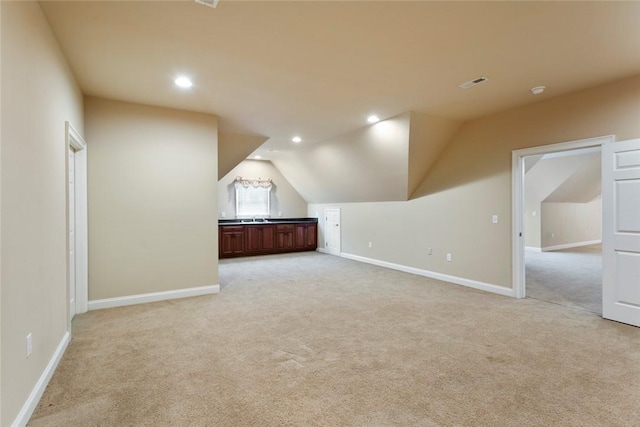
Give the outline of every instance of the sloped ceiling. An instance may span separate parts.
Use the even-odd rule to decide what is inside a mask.
[[[185,1],[40,1],[41,6],[84,94],[152,105],[217,114],[222,132],[268,136],[264,149],[295,150],[290,137],[300,133],[304,145],[323,141],[362,127],[368,114],[376,113],[383,119],[408,111],[463,121],[640,73],[640,58],[638,54],[640,2],[480,1],[220,1],[216,9]],[[189,91],[180,91],[171,82],[178,73],[190,74],[195,84]],[[462,90],[457,85],[484,74],[490,81],[470,89]],[[547,92],[534,97],[528,89],[541,84],[548,86]]]
[[[531,168],[537,164],[537,162],[541,160],[543,156],[541,155],[534,155],[536,156],[531,156],[527,157],[524,159],[525,169],[525,173],[528,173],[531,169]]]
[[[564,203],[588,203],[601,194],[601,158],[600,153],[596,153],[586,156],[582,156],[582,161],[577,170],[568,178],[559,185],[543,202]]]
[[[235,167],[245,159],[252,152],[262,145],[268,138],[261,136],[250,135],[220,132],[218,136],[218,179],[222,178]]]
[[[249,153],[272,161],[309,202],[405,200],[412,194],[460,123],[485,115],[639,74],[640,2],[478,1],[220,1],[215,10],[188,0],[167,1],[43,1],[39,3],[85,95],[215,114],[220,127],[220,174],[230,169]],[[390,126],[409,110],[414,116],[403,142],[404,155],[391,150],[384,159],[365,147],[380,141],[373,130]],[[195,84],[187,91],[176,88],[172,82],[179,73],[190,76]],[[371,112],[388,121],[362,131]],[[467,90],[457,85],[480,76],[490,80]],[[547,91],[534,97],[529,88],[546,84]],[[304,139],[298,146],[290,141],[295,134]],[[260,138],[245,135],[264,135],[265,144],[259,144]]]
[[[414,112],[410,114],[410,125],[408,171],[408,189],[407,196],[410,197],[428,173],[447,144],[448,144],[462,124],[460,121],[440,118]]]
[[[548,155],[538,159],[526,174],[525,185],[525,197],[534,203],[550,202],[563,203],[587,203],[600,194],[600,176],[601,172],[600,159],[600,152],[589,149],[585,152],[569,153],[561,153],[557,155]]]
[[[408,112],[323,142],[310,145],[304,149],[284,153],[271,161],[308,203],[392,201],[407,200],[408,184],[408,161],[410,122],[410,114]]]

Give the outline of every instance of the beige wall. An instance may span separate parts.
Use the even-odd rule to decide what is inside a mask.
[[[7,426],[13,422],[39,379],[67,331],[68,313],[67,287],[66,160],[65,121],[70,121],[78,131],[83,132],[82,97],[77,85],[39,7],[37,2],[1,2],[1,52],[2,60],[1,93],[2,113],[0,182],[1,188],[1,323],[1,413],[0,425]],[[30,332],[33,338],[33,352],[30,358],[25,357],[25,339]]]
[[[597,198],[588,203],[558,203],[548,202],[542,203],[541,214],[542,222],[541,226],[542,232],[542,249],[565,245],[571,245],[601,240],[601,197]]]
[[[218,215],[222,217],[221,213],[225,212],[225,218],[235,218],[235,192],[234,181],[236,177],[240,176],[244,178],[254,179],[261,178],[272,178],[274,186],[271,191],[271,198],[270,203],[271,213],[271,217],[275,218],[281,216],[287,218],[305,217],[307,214],[307,204],[281,173],[274,166],[270,161],[250,160],[245,160],[231,171],[218,182]]]
[[[291,183],[305,200],[313,202],[325,201],[352,202],[391,200],[406,200],[408,188],[408,162],[410,114],[408,112],[354,131],[341,136],[292,151],[281,153],[271,161]]]
[[[600,157],[599,153],[593,153],[589,155],[567,156],[540,160],[525,174],[524,197],[524,203],[525,247],[541,248],[542,242],[542,211],[541,206],[542,202],[578,172],[587,163],[594,159],[598,162]]]
[[[217,120],[215,116],[91,98],[85,98],[86,136],[90,148],[88,161],[89,227],[89,300],[93,300],[212,285],[218,283],[217,262]]]
[[[629,139],[640,136],[640,76],[579,92],[543,101],[466,123],[455,135],[414,195],[414,200],[404,202],[309,204],[309,214],[321,213],[325,207],[342,207],[342,251],[348,253],[512,288],[511,241],[511,150],[611,134],[615,134],[618,140]],[[453,253],[453,262],[445,262],[446,252]],[[499,214],[499,224],[492,224],[492,214]],[[427,255],[427,248],[433,248],[433,255]],[[319,248],[325,244],[320,235]],[[366,247],[369,241],[373,242],[373,248]]]

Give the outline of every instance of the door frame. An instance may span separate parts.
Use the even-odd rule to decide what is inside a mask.
[[[67,304],[69,331],[71,330],[70,283],[69,231],[69,197],[68,193],[69,179],[68,173],[69,169],[68,161],[69,157],[69,150],[73,149],[75,153],[75,220],[75,260],[76,291],[75,302],[76,306],[75,313],[78,314],[87,312],[88,306],[88,213],[87,194],[88,190],[87,183],[87,145],[80,133],[67,121],[65,125],[65,134],[66,144],[65,148],[66,180],[66,196],[67,224],[66,228],[67,242]]]
[[[599,147],[606,143],[615,142],[615,134],[597,137],[528,148],[512,151],[512,274],[514,294],[516,298],[526,298],[524,250],[524,180],[525,176],[524,157],[554,153],[588,148]]]

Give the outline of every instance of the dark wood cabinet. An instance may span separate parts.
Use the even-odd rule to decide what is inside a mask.
[[[227,226],[223,227],[219,227],[219,257],[227,257],[238,256],[244,254],[244,227],[240,226]]]
[[[289,250],[289,251],[294,249],[294,224],[282,224],[276,226],[276,237],[277,235],[276,244],[276,248],[279,250]]]
[[[243,256],[281,253],[299,251],[316,250],[317,240],[317,222],[307,222],[278,224],[279,223],[247,224],[219,225],[219,258],[225,258]]]
[[[275,226],[271,225],[252,225],[244,227],[244,252],[247,254],[258,254],[264,251],[272,251],[275,247]]]
[[[316,250],[317,223],[312,223],[310,224],[295,224],[296,246],[297,249],[311,249]]]

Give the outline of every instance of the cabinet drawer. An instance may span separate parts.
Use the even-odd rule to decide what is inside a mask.
[[[228,232],[241,232],[245,229],[244,228],[243,226],[221,226],[220,228],[223,233]]]
[[[282,232],[293,231],[294,229],[294,224],[280,224],[276,226],[277,228],[277,232]]]

